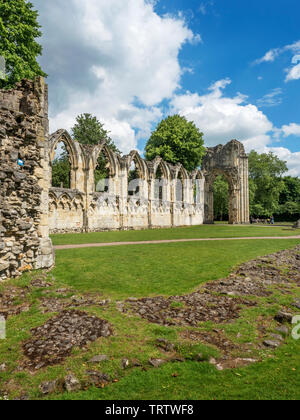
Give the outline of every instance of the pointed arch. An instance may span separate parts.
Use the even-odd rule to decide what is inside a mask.
[[[55,155],[55,153],[58,143],[63,142],[65,145],[70,158],[71,164],[72,169],[75,170],[78,168],[78,163],[79,157],[75,142],[67,131],[63,129],[61,129],[53,133],[50,137],[50,146],[49,150],[50,156],[49,156],[51,164],[54,159]]]

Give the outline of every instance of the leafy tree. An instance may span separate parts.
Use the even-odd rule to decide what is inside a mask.
[[[283,190],[280,195],[280,211],[277,217],[281,219],[286,221],[293,220],[298,220],[300,217],[300,179],[297,177],[285,176],[283,180],[285,186]]]
[[[223,221],[223,220],[228,218],[229,210],[228,204],[229,202],[229,188],[227,180],[222,176],[218,176],[215,181],[214,186],[214,214],[215,220],[218,220]]]
[[[295,202],[300,203],[300,178],[296,177],[287,176],[283,178],[283,179],[285,186],[283,190],[280,195],[280,204],[283,204],[287,202]]]
[[[153,160],[156,156],[160,156],[166,161],[173,164],[181,163],[187,170],[191,171],[200,166],[205,152],[203,137],[203,135],[193,122],[187,121],[185,117],[178,115],[174,115],[167,118],[160,123],[157,128],[152,134],[146,145],[146,159]]]
[[[255,151],[251,151],[249,155],[249,166],[250,188],[250,211],[252,215],[269,217],[280,210],[279,202],[280,196],[284,189],[285,185],[282,176],[288,170],[285,162],[281,160],[275,155],[272,153],[265,154],[260,154]]]
[[[76,119],[76,123],[72,129],[73,138],[82,144],[96,145],[105,140],[106,144],[112,151],[116,153],[120,153],[120,152],[113,141],[110,137],[108,132],[109,131],[105,130],[103,123],[99,122],[97,118],[87,113],[79,115]],[[98,157],[97,167],[94,174],[95,180],[96,187],[100,180],[102,180],[108,177],[107,160],[103,153]]]
[[[52,186],[58,188],[70,188],[70,175],[71,167],[68,154],[64,144],[63,144],[62,148],[62,152],[60,156],[56,157],[52,163]]]
[[[0,56],[4,56],[6,63],[6,76],[4,80],[0,80],[0,87],[10,88],[23,78],[33,79],[36,75],[46,76],[37,61],[37,57],[42,54],[42,48],[35,40],[41,36],[40,26],[38,23],[38,12],[33,9],[33,4],[25,0],[0,0]]]

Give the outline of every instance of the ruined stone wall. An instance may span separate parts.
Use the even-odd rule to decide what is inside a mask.
[[[50,163],[53,159],[58,142],[63,142],[69,154],[71,170],[70,176],[71,186],[69,190],[50,187],[50,201],[49,216],[51,233],[88,232],[107,230],[116,230],[158,228],[200,225],[204,223],[214,223],[213,187],[216,176],[223,173],[229,184],[229,223],[234,224],[244,224],[249,222],[248,158],[241,143],[234,140],[223,146],[208,149],[203,164],[203,170],[196,170],[191,173],[187,172],[182,165],[178,164],[176,166],[169,164],[158,157],[151,162],[143,160],[135,150],[125,157],[113,152],[103,143],[96,146],[88,146],[77,143],[65,130],[59,130],[50,137]],[[110,175],[105,183],[107,190],[101,193],[95,190],[94,173],[99,155],[105,152]],[[133,162],[139,175],[136,186],[132,188],[128,183],[128,176]],[[158,181],[156,176],[159,167],[162,178]],[[159,187],[161,198],[156,197]],[[138,186],[138,191],[130,194]],[[181,193],[178,198],[178,188]]]
[[[48,116],[48,90],[43,78],[38,78],[34,81],[24,80],[16,86],[16,90],[0,91],[0,280],[20,275],[25,271],[33,269],[48,268],[54,264],[54,257],[52,244],[49,238],[48,213],[49,187]],[[18,166],[18,159],[24,161],[24,166]]]
[[[50,137],[49,165],[49,174],[52,170],[51,165],[55,155],[55,150],[59,143],[63,142],[68,152],[71,170],[70,177],[70,189],[50,188],[49,217],[50,233],[87,232],[110,230],[120,230],[156,228],[163,228],[203,224],[204,218],[204,175],[199,169],[190,174],[179,164],[174,166],[165,162],[158,157],[151,162],[143,160],[136,151],[132,151],[129,155],[123,156],[113,152],[104,143],[94,146],[88,146],[80,144],[72,139],[68,132],[64,130],[59,130]],[[96,192],[94,175],[98,158],[104,151],[110,175],[105,182],[107,192]],[[138,179],[134,180],[135,186],[128,183],[128,178],[133,162],[138,172]],[[162,178],[157,180],[158,167],[162,174]],[[182,189],[182,196],[178,198],[177,189]],[[182,180],[181,186],[177,186],[179,175]],[[158,189],[161,188],[161,195],[157,196]]]
[[[229,224],[248,224],[250,216],[249,211],[249,184],[248,157],[245,152],[244,145],[236,140],[233,140],[225,145],[219,145],[213,148],[208,148],[203,163],[203,167],[205,175],[205,223],[209,224],[214,222],[214,202],[213,191],[215,178],[219,175],[223,175],[228,182],[229,188]]]

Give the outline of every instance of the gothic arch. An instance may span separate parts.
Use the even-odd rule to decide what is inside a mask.
[[[205,223],[210,224],[214,223],[214,210],[213,187],[215,179],[218,175],[224,175],[228,182],[229,186],[229,224],[244,224],[249,223],[249,196],[248,173],[248,159],[243,144],[235,140],[233,140],[224,146],[220,145],[213,148],[209,148],[203,162],[203,168],[205,176]]]

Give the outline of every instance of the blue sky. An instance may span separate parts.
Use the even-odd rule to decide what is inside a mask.
[[[85,112],[94,113],[106,125],[118,146],[126,153],[135,148],[142,152],[152,130],[162,118],[173,113],[179,113],[194,121],[204,134],[206,145],[213,146],[236,138],[243,142],[247,150],[255,149],[261,152],[272,151],[288,162],[291,175],[300,175],[300,114],[299,110],[300,76],[300,32],[299,28],[300,2],[296,0],[187,0],[162,0],[158,1],[134,0],[69,0],[62,2],[58,0],[33,0],[34,5],[39,11],[44,34],[42,41],[45,50],[40,62],[49,75],[51,129],[66,128],[70,130],[77,114]]]

